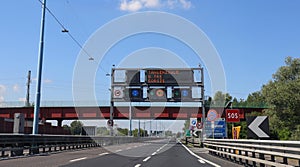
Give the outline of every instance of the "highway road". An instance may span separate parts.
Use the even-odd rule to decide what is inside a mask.
[[[206,153],[200,154],[196,154],[177,141],[168,139],[139,143],[133,143],[118,145],[75,151],[69,151],[58,153],[47,154],[28,157],[3,160],[0,161],[0,166],[21,167],[55,167],[59,166],[64,167],[86,167],[95,166],[118,167],[160,167],[158,166],[167,167],[182,167],[180,166],[189,167],[209,167],[228,166],[229,164],[223,160],[211,156]],[[204,157],[201,155],[210,156],[209,158],[202,158]],[[230,164],[230,166],[236,166],[236,164]]]

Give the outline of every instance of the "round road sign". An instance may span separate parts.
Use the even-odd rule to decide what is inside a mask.
[[[216,110],[211,109],[211,110],[208,111],[207,118],[208,121],[214,121],[218,118],[218,114]]]
[[[121,91],[119,90],[115,90],[114,94],[117,98],[118,97],[121,95]]]
[[[156,96],[160,97],[164,96],[164,91],[162,89],[158,89],[156,92]]]

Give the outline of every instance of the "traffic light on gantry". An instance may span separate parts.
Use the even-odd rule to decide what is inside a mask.
[[[128,90],[130,101],[135,102],[139,102],[143,101],[142,95],[142,91],[141,88],[132,88],[128,89]]]
[[[159,101],[162,102],[167,101],[166,93],[165,88],[149,88],[148,95],[150,103],[151,102],[155,101]]]
[[[191,101],[191,92],[190,88],[174,88],[173,91],[173,100],[176,101]]]

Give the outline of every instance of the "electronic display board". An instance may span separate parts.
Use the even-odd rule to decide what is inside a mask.
[[[147,82],[148,84],[159,85],[170,85],[187,84],[191,84],[194,82],[193,77],[193,71],[191,70],[172,70],[154,69],[149,69],[147,70],[146,71],[146,76]]]
[[[127,70],[126,75],[127,76],[126,83],[130,85],[130,86],[134,85],[138,85],[141,84],[140,79],[140,71],[138,70]]]

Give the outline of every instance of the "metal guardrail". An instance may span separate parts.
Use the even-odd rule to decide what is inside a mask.
[[[148,138],[126,137],[105,137],[73,136],[69,136],[47,135],[26,135],[18,134],[14,135],[10,134],[0,134],[0,158],[13,157],[17,156],[38,154],[45,153],[68,150],[85,148],[92,147],[98,147],[110,145],[129,143],[136,142],[140,142],[149,140],[153,140],[153,138]]]
[[[267,140],[243,140],[221,139],[208,139],[204,141],[204,146],[208,149],[211,154],[242,164],[246,166],[274,166],[278,167],[283,166],[287,167],[292,166],[300,166],[300,141],[289,141]]]

